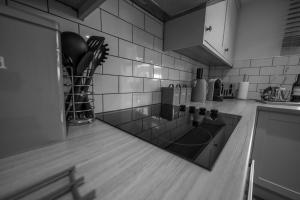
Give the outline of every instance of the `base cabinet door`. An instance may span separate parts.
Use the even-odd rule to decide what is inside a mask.
[[[274,194],[278,194],[278,199],[285,199],[281,197],[287,197],[288,199],[299,200],[300,198],[300,115],[292,114],[281,111],[259,111],[258,114],[257,124],[255,132],[255,136],[252,156],[255,161],[255,171],[254,182],[257,187],[265,189],[274,195]],[[263,197],[260,192],[259,196],[267,200],[271,198],[267,196]],[[275,200],[273,196],[271,200]],[[256,194],[255,189],[254,190],[254,194]]]

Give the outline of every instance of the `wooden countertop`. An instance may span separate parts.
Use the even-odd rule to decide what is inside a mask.
[[[74,136],[63,142],[3,159],[0,159],[0,197],[36,182],[43,178],[75,165],[77,169],[77,175],[85,177],[86,183],[80,188],[83,194],[95,188],[97,199],[118,200],[138,200],[142,199],[173,200],[181,200],[185,199],[192,200],[198,199],[205,200],[239,200],[243,198],[247,175],[247,170],[250,153],[257,106],[272,107],[279,107],[284,109],[299,110],[299,107],[283,106],[273,106],[257,103],[253,101],[226,100],[222,102],[208,102],[204,104],[193,104],[197,106],[204,106],[208,109],[216,108],[221,112],[243,116],[216,162],[212,171],[207,170],[178,157],[99,121],[89,125],[74,128],[70,130]]]

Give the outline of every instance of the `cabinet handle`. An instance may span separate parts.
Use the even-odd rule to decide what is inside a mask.
[[[209,26],[208,28],[207,26],[205,30],[208,31],[212,31],[212,26]]]
[[[252,200],[253,194],[253,190],[254,174],[255,160],[252,160],[250,173],[249,182],[248,195],[247,200]]]
[[[227,52],[229,51],[229,48],[225,48],[224,51]]]

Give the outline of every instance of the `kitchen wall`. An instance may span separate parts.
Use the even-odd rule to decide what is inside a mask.
[[[242,6],[240,11],[240,15],[237,28],[237,34],[235,46],[235,60],[233,68],[229,69],[224,67],[210,67],[209,78],[221,77],[224,82],[237,83],[242,81],[244,73],[245,74],[249,75],[249,81],[250,83],[248,95],[248,99],[260,99],[260,95],[259,92],[269,86],[281,86],[291,90],[292,83],[295,81],[297,73],[300,73],[299,55],[281,56],[281,44],[283,36],[285,22],[289,1],[283,0],[242,0]]]
[[[76,19],[76,14],[72,9],[61,4],[53,0],[26,0],[8,0],[7,5],[13,7],[24,9],[44,17],[57,21],[60,25],[62,31],[71,31],[79,33],[86,39],[92,35],[97,35],[105,37],[110,49],[108,59],[104,64],[97,69],[94,82],[95,100],[95,111],[100,112],[158,103],[161,101],[161,95],[160,88],[172,84],[182,83],[190,85],[194,72],[197,67],[201,67],[205,68],[203,76],[208,77],[208,67],[203,65],[177,53],[163,51],[163,23],[152,17],[152,16],[126,0],[107,0],[83,21]]]
[[[278,56],[266,58],[253,59],[249,59],[239,60],[235,61],[234,65],[232,69],[221,67],[211,67],[209,74],[209,78],[214,78],[219,77],[225,82],[233,83],[237,83],[243,80],[243,75],[245,74],[249,75],[249,83],[250,81],[248,96],[249,99],[260,99],[260,93],[261,89],[265,89],[269,86],[281,86],[291,90],[292,84],[295,82],[297,74],[300,74],[299,55],[293,55],[289,56]]]
[[[279,56],[281,52],[281,46],[284,33],[285,21],[287,14],[288,9],[289,1],[283,0],[242,0],[242,3],[239,16],[237,28],[235,52],[235,59],[238,60],[253,58],[268,58],[274,56]]]

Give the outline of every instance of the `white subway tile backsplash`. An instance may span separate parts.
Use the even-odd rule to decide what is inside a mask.
[[[102,109],[103,105],[103,102],[102,95],[94,95],[94,104],[95,108],[94,112],[97,113],[99,113],[103,112],[103,107]]]
[[[101,30],[101,22],[100,9],[98,8],[96,9],[83,20],[83,24],[90,27],[95,28],[93,29]]]
[[[230,82],[235,83],[241,82],[243,80],[243,76],[230,76]]]
[[[154,43],[154,37],[150,34],[136,27],[133,27],[133,42],[137,44],[141,45],[145,47],[147,47],[151,49],[153,49]]]
[[[257,84],[255,83],[253,84],[249,84],[249,86],[248,91],[252,91],[253,92],[257,91]]]
[[[103,72],[104,74],[121,75],[128,76],[132,76],[132,61],[130,60],[125,59],[112,56],[108,56],[108,59],[104,62],[103,67]]]
[[[104,112],[121,109],[124,109],[132,107],[132,94],[130,93],[126,94],[109,94],[103,95],[103,110]]]
[[[275,84],[275,83],[278,84],[283,84],[284,80],[285,80],[285,76],[283,75],[272,75],[274,76],[270,76],[270,83]]]
[[[293,84],[296,80],[297,75],[285,75],[285,76],[284,80],[282,84]]]
[[[147,15],[145,17],[145,30],[162,39],[163,37],[163,24],[152,18]]]
[[[145,61],[146,63],[150,63],[155,65],[159,65],[160,66],[162,62],[162,57],[161,53],[159,53],[155,51],[145,48]]]
[[[174,67],[177,69],[182,70],[185,68],[186,62],[182,60],[178,59],[175,59],[175,63]]]
[[[170,84],[175,84],[175,82],[171,80],[161,80],[161,87],[169,87]]]
[[[169,69],[169,79],[174,80],[179,80],[179,71],[177,70]]]
[[[168,79],[168,68],[158,66],[154,65],[154,78],[163,79]]]
[[[234,63],[233,68],[237,68],[250,67],[250,61],[252,60],[248,59],[245,59],[247,60],[235,60]]]
[[[180,73],[179,80],[184,81],[190,81],[191,79],[190,80],[191,76],[191,73],[187,72],[180,71]]]
[[[222,77],[223,73],[224,70],[220,69],[213,69],[209,70],[209,76],[220,77]]]
[[[144,47],[139,46],[129,42],[123,40],[119,40],[119,56],[122,57],[130,59],[139,61],[143,61],[144,59]]]
[[[277,56],[279,57],[274,57],[273,62],[273,66],[283,65],[287,65],[288,63],[289,57],[287,56]]]
[[[133,61],[133,76],[142,77],[144,77],[153,78],[153,65],[145,63]]]
[[[227,76],[226,75],[228,76],[231,75],[239,75],[239,69],[237,69],[231,68],[233,69],[225,70],[224,71],[223,75]]]
[[[299,55],[291,55],[293,56],[289,56],[288,65],[298,65],[299,63]]]
[[[120,0],[106,0],[101,4],[100,8],[101,8],[106,11],[115,15],[118,15],[118,1]]]
[[[152,104],[162,103],[161,102],[161,92],[153,92],[152,95]]]
[[[244,68],[240,69],[240,75],[245,75],[243,74],[252,75],[259,75],[259,74],[260,69],[258,68],[250,67],[252,68]]]
[[[154,37],[154,50],[161,52],[163,51],[163,40],[156,37]]]
[[[143,29],[144,27],[144,13],[141,12],[141,11],[129,4],[128,3],[128,2],[123,0],[119,0],[119,17],[130,23]]]
[[[300,74],[300,65],[295,65],[297,66],[287,66],[285,67],[284,74]]]
[[[163,54],[162,57],[162,66],[167,67],[174,68],[175,62],[175,61],[174,57],[173,57]]]
[[[249,82],[252,83],[269,83],[269,76],[250,76],[249,78]]]
[[[152,104],[152,93],[133,93],[133,107],[143,106]]]
[[[126,40],[131,41],[132,41],[132,25],[126,22],[107,12],[102,10],[101,12],[102,24],[102,31],[106,33],[108,33]]]
[[[147,92],[160,91],[160,80],[158,79],[152,79],[144,78],[144,92]]]
[[[284,70],[284,66],[274,66],[270,67],[262,67],[260,70],[260,75],[278,75],[283,74]]]
[[[109,52],[108,51],[109,55],[119,56],[118,55],[118,38],[115,37],[104,33],[82,25],[80,25],[79,28],[80,35],[86,40],[91,36],[101,36],[105,38],[105,43],[108,44]]]
[[[252,59],[251,62],[251,67],[257,67],[268,66],[272,66],[273,60],[273,58],[263,58],[261,59]]]
[[[141,78],[130,77],[126,77],[120,76],[119,79],[119,91],[120,93],[137,92],[142,92],[143,90],[143,79]]]
[[[94,91],[96,94],[113,93],[118,93],[118,78],[117,76],[103,75],[95,75],[94,78]]]

